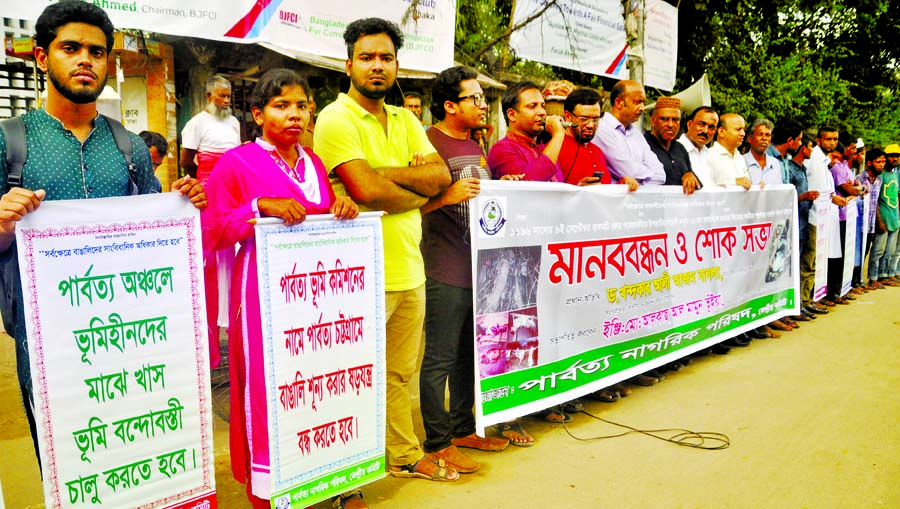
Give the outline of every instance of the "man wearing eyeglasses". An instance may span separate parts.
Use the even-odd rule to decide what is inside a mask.
[[[480,189],[479,180],[491,180],[483,150],[470,136],[471,131],[484,124],[487,106],[475,69],[458,66],[443,70],[433,82],[431,92],[433,103],[429,111],[438,122],[425,132],[429,140],[449,168],[453,183],[422,207],[422,250],[426,277],[425,347],[419,378],[420,404],[425,432],[424,451],[434,459],[442,459],[460,473],[469,473],[479,469],[479,463],[457,449],[462,447],[490,451],[504,450],[510,443],[506,438],[478,436],[475,432],[474,348],[472,266],[468,226],[468,201],[476,196]],[[449,381],[449,412],[445,406],[445,396]]]
[[[650,147],[663,166],[666,176],[665,185],[681,185],[685,194],[691,194],[702,186],[693,172],[689,155],[687,151],[683,145],[674,141],[678,134],[681,120],[681,100],[674,97],[660,97],[657,101],[651,117],[652,130],[644,135]]]
[[[563,182],[563,176],[557,164],[565,133],[561,117],[554,115],[547,115],[543,96],[538,86],[529,80],[512,84],[504,93],[501,99],[504,116],[508,127],[507,136],[496,143],[489,153],[487,162],[494,177],[499,179],[505,175],[523,175],[522,180]],[[546,144],[538,144],[537,137],[546,130],[552,137]]]

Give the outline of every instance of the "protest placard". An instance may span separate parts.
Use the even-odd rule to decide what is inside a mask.
[[[255,227],[269,422],[272,508],[304,507],[384,477],[385,467],[385,342],[383,254],[380,213],[367,213],[350,222],[315,216],[308,217],[304,223],[291,227],[261,222]]]
[[[47,202],[20,222],[16,229],[40,453],[43,470],[45,499],[48,508],[90,507],[215,508],[215,485],[209,381],[209,365],[202,277],[202,255],[199,213],[187,199],[174,194]]]

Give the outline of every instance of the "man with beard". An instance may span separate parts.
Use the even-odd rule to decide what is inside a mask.
[[[476,196],[480,190],[479,181],[492,179],[483,150],[471,137],[471,131],[483,125],[486,116],[487,104],[475,71],[469,67],[457,66],[442,71],[433,82],[431,115],[439,121],[427,131],[427,136],[449,168],[453,184],[429,201],[421,210],[423,217],[423,235],[422,250],[426,274],[425,348],[420,374],[420,402],[426,438],[423,444],[426,454],[437,459],[443,459],[461,473],[474,472],[480,465],[459,451],[457,446],[488,451],[501,451],[510,444],[506,438],[480,437],[475,433],[474,398],[474,328],[471,251],[468,236],[469,230],[468,201]],[[445,407],[445,396],[449,381],[449,413]]]
[[[205,184],[216,163],[225,152],[240,145],[240,128],[238,120],[234,117],[230,106],[231,94],[231,83],[223,77],[215,75],[207,79],[205,86],[207,102],[206,109],[193,117],[185,126],[182,132],[182,151],[180,163],[185,172]],[[204,280],[211,366],[216,367],[220,363],[219,347],[220,327],[225,328],[229,327],[228,310],[228,288],[235,257],[234,249],[222,249],[204,260]]]
[[[691,163],[691,168],[701,185],[713,185],[712,174],[708,164],[709,149],[708,145],[715,133],[718,122],[718,114],[713,108],[706,106],[700,106],[693,111],[686,123],[686,131],[678,140],[687,150]]]
[[[348,54],[345,66],[351,83],[349,91],[321,111],[315,132],[316,151],[330,171],[335,193],[349,195],[364,210],[383,210],[390,213],[382,219],[385,268],[385,282],[387,421],[386,447],[391,474],[398,477],[424,478],[439,481],[456,481],[460,474],[442,459],[435,461],[425,455],[414,432],[408,383],[415,372],[425,314],[425,269],[419,245],[422,233],[420,208],[450,185],[451,179],[448,169],[429,141],[417,118],[409,110],[385,104],[384,97],[394,86],[398,70],[397,54],[404,38],[394,23],[378,18],[366,18],[350,23],[343,32]]]
[[[635,123],[641,116],[644,110],[645,96],[644,88],[640,83],[629,80],[622,80],[613,87],[610,93],[610,103],[612,110],[600,120],[595,137],[592,142],[596,144],[606,156],[608,166],[614,178],[618,180],[628,177],[634,178],[640,185],[652,184],[661,185],[667,180],[663,166],[651,149]]]
[[[86,199],[155,193],[159,182],[155,177],[149,153],[140,137],[128,132],[132,147],[134,172],[129,170],[129,165],[114,138],[109,120],[97,112],[96,102],[105,86],[108,75],[108,57],[114,41],[114,27],[103,10],[87,2],[66,0],[47,6],[36,22],[34,55],[37,67],[48,76],[45,108],[30,111],[21,117],[27,150],[27,161],[22,169],[22,180],[17,187],[9,181],[10,167],[7,160],[7,137],[0,132],[0,180],[8,185],[0,201],[0,258],[4,264],[15,254],[15,229],[18,221],[38,208],[43,200]],[[37,447],[34,416],[34,405],[21,286],[17,273],[14,279],[16,320],[14,330],[9,331],[15,338],[18,378],[36,451]],[[185,176],[172,184],[171,188],[188,197],[199,210],[206,207],[206,198],[201,185],[194,179]]]
[[[231,94],[231,83],[223,77],[215,75],[207,79],[205,87],[207,102],[206,109],[193,117],[185,126],[182,132],[182,152],[180,162],[186,173],[205,183],[216,162],[224,153],[240,144],[240,126],[238,120],[234,117],[230,106]]]
[[[810,208],[810,217],[817,218],[817,207],[822,205],[829,207],[827,220],[835,233],[839,230],[839,211],[834,205],[841,207],[846,206],[847,201],[842,197],[835,194],[835,182],[829,170],[830,160],[829,156],[837,147],[839,134],[837,128],[825,125],[819,129],[816,141],[818,146],[813,150],[810,158],[805,164],[810,190],[831,196],[831,201],[817,204],[814,200]],[[811,253],[808,257],[801,257],[800,263],[801,275],[801,292],[809,293],[810,298],[814,300],[816,265],[815,261],[817,228],[811,221],[809,225],[809,232],[808,241]],[[829,238],[825,247],[829,253],[829,257],[840,256],[841,248],[838,235],[834,235]],[[827,306],[834,306],[834,302],[826,299],[822,302]]]
[[[562,182],[564,178],[557,163],[565,135],[560,116],[546,114],[544,97],[537,85],[529,81],[522,81],[512,85],[506,90],[501,98],[501,103],[508,128],[506,137],[500,140],[491,148],[487,161],[493,176],[498,179],[506,175],[523,175],[522,180]],[[537,137],[546,130],[550,134],[550,141],[545,144],[538,143]]]
[[[651,149],[663,165],[666,176],[665,185],[681,185],[685,194],[691,194],[702,186],[692,170],[690,157],[685,147],[678,143],[673,143],[679,131],[681,118],[681,100],[674,97],[660,97],[657,101],[651,117],[651,132],[645,133],[645,137]]]
[[[601,97],[597,91],[589,88],[577,88],[566,97],[564,104],[564,119],[572,125],[567,128],[558,160],[558,165],[563,174],[563,180],[567,183],[578,185],[603,184],[611,184],[612,180],[604,154],[595,144],[591,143],[602,115],[602,109],[600,105]],[[637,181],[627,176],[621,183],[628,185],[631,192],[638,188]]]

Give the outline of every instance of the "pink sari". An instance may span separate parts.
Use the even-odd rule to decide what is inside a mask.
[[[210,176],[206,188],[209,204],[202,216],[204,255],[209,256],[216,250],[240,244],[231,281],[229,305],[230,324],[228,337],[231,387],[230,451],[233,475],[241,483],[251,482],[253,495],[265,499],[270,498],[270,471],[262,337],[254,231],[254,226],[247,221],[255,217],[252,207],[253,199],[270,197],[295,198],[311,214],[327,213],[335,198],[322,161],[308,149],[303,149],[315,166],[321,203],[310,203],[296,183],[283,172],[264,149],[255,143],[248,143],[225,153]]]

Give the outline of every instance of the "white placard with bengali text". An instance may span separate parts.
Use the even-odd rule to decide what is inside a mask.
[[[264,343],[273,507],[304,507],[384,477],[385,419],[385,370],[384,279],[380,213],[351,221],[341,221],[320,217],[308,218],[303,224],[288,228],[281,225],[256,225],[256,238],[262,330]]]
[[[202,277],[202,255],[199,212],[182,196],[169,193],[130,197],[46,202],[19,223],[16,230],[35,402],[35,410],[44,481],[45,502],[48,508],[91,507],[135,507],[160,508],[216,506],[208,350]]]

